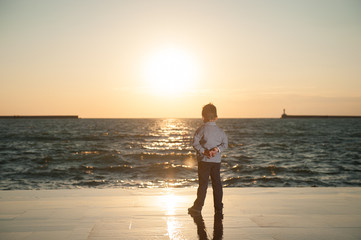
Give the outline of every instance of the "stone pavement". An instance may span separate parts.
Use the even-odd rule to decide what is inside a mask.
[[[361,240],[361,188],[224,188],[224,219],[214,217],[212,191],[209,187],[205,206],[202,212],[202,216],[192,217],[187,214],[187,208],[191,206],[196,194],[196,189],[192,188],[184,189],[167,189],[92,189],[0,191],[0,240],[15,239],[48,239],[52,240],[77,239],[101,240],[120,239],[235,239],[276,240],[299,240],[303,239],[312,240]]]

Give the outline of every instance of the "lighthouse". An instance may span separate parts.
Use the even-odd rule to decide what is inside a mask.
[[[286,112],[285,114],[285,109],[283,109],[283,113],[281,117],[282,118],[286,118],[287,116]]]

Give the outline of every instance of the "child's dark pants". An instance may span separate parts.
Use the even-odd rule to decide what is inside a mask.
[[[213,198],[215,211],[222,211],[223,207],[222,199],[223,195],[222,185],[220,175],[220,163],[215,163],[198,161],[198,170],[199,186],[197,192],[197,198],[194,203],[194,208],[201,210],[204,204],[205,199],[207,191],[208,185],[209,176],[211,176],[211,179],[213,191]]]

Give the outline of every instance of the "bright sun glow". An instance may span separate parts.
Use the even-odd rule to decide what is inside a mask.
[[[198,75],[198,68],[195,60],[193,56],[185,51],[179,48],[172,47],[168,47],[161,50],[159,50],[150,55],[146,62],[145,71],[145,77],[147,81],[149,87],[155,93],[160,94],[174,94],[184,92],[191,88],[197,79]]]

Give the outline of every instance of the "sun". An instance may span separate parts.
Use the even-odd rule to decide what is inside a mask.
[[[144,74],[148,86],[152,91],[153,93],[160,94],[178,94],[186,91],[192,88],[192,85],[197,81],[198,73],[198,68],[196,62],[195,57],[193,56],[185,50],[175,47],[165,47],[167,48],[160,49],[150,54],[146,61]]]

